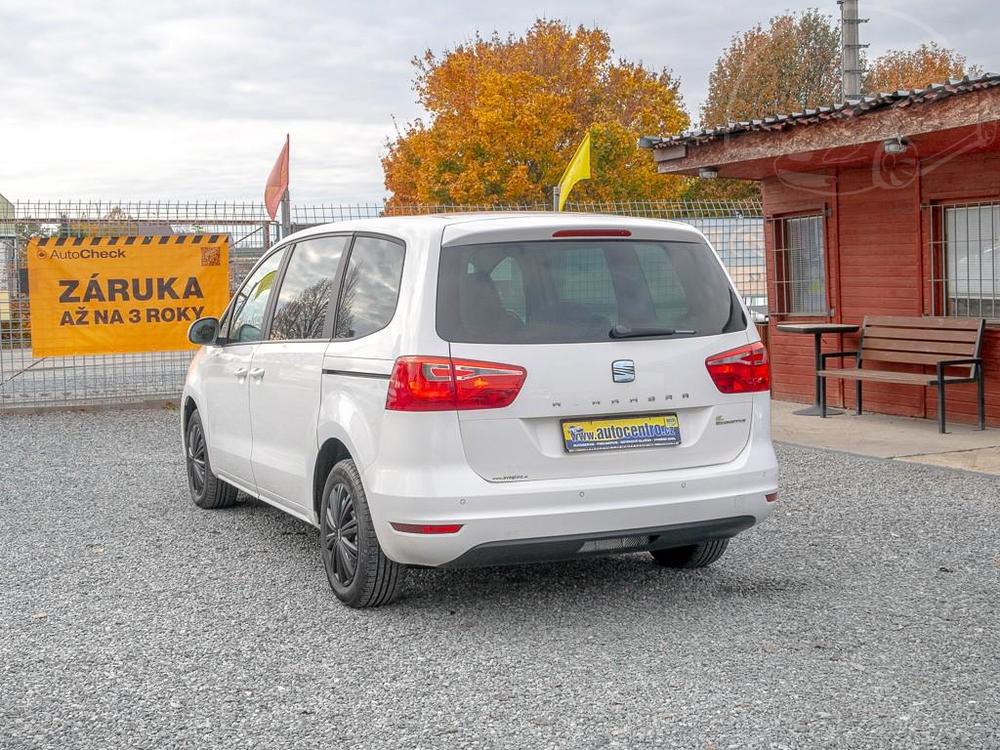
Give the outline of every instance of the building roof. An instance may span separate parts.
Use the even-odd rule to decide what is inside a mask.
[[[990,73],[977,77],[966,77],[933,84],[923,88],[883,93],[831,106],[809,109],[799,112],[769,116],[757,119],[729,123],[719,127],[695,129],[674,136],[652,139],[651,148],[657,149],[683,145],[700,145],[711,141],[744,133],[766,131],[777,131],[834,120],[843,120],[860,117],[890,108],[902,108],[914,105],[939,101],[950,97],[1000,86],[1000,74]]]

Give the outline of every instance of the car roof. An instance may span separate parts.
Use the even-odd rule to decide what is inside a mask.
[[[439,236],[448,228],[460,229],[462,235],[484,232],[515,230],[540,230],[564,228],[604,228],[613,227],[650,230],[660,234],[664,232],[687,238],[700,235],[697,229],[683,222],[606,214],[593,214],[569,212],[489,211],[483,212],[433,214],[355,219],[318,225],[294,233],[288,239],[293,239],[332,232],[369,232],[382,234],[410,236],[430,232]]]

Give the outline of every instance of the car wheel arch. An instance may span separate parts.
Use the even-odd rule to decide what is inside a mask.
[[[313,474],[313,510],[315,521],[319,525],[323,492],[327,477],[334,466],[340,461],[346,459],[352,459],[353,455],[346,444],[335,436],[326,439],[320,447],[316,457]]]
[[[187,395],[184,400],[182,410],[182,429],[186,432],[191,415],[196,411],[200,411],[199,405],[198,405],[193,396]]]

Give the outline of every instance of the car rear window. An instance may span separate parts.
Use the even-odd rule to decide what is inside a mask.
[[[437,331],[443,339],[456,342],[505,344],[510,343],[540,344],[608,341],[612,328],[694,331],[697,337],[741,330],[747,325],[730,285],[708,245],[696,242],[620,240],[553,240],[453,246],[442,249],[438,286]]]

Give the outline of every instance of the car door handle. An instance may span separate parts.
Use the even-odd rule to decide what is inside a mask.
[[[244,379],[246,376],[248,371],[246,367],[241,367],[234,370],[233,372],[233,376],[240,380]]]
[[[252,368],[249,372],[250,377],[258,381],[261,381],[266,371],[262,368]]]

